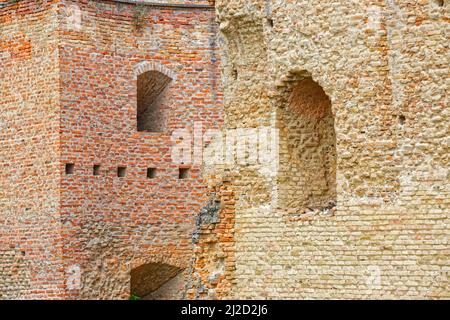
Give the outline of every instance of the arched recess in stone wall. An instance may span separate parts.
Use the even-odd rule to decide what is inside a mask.
[[[136,109],[137,117],[137,130],[149,132],[162,132],[166,131],[167,120],[169,116],[169,108],[166,97],[166,93],[170,88],[171,83],[175,81],[176,77],[175,73],[163,65],[155,62],[144,61],[138,64],[134,70],[134,74],[136,82],[137,98],[137,105]]]
[[[179,264],[179,260],[174,257],[164,257],[162,254],[158,256],[153,256],[149,259],[137,259],[133,260],[130,270],[130,295],[133,297],[138,297],[145,300],[170,300],[183,299],[185,293],[187,278],[187,270],[185,266]]]
[[[292,77],[281,95],[280,102],[280,111],[278,119],[280,131],[280,162],[278,180],[278,207],[282,210],[294,214],[317,213],[332,213],[336,206],[336,167],[337,163],[335,123],[330,99],[323,89],[306,71]]]

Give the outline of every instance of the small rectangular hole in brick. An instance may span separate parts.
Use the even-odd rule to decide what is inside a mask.
[[[69,163],[65,165],[65,173],[66,175],[70,175],[74,174],[74,170],[75,166],[73,163]]]
[[[118,167],[117,176],[120,177],[125,177],[126,175],[126,167]]]
[[[156,168],[148,168],[147,171],[147,178],[152,179],[156,178],[156,170],[157,172]]]
[[[100,175],[100,171],[101,167],[100,165],[94,165],[93,170],[93,174],[94,176],[98,176]]]
[[[188,179],[189,177],[190,169],[188,168],[180,168],[179,171],[179,179]]]

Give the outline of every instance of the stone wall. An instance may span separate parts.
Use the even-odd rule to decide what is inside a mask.
[[[209,6],[188,7],[193,4],[208,5],[215,1],[164,1],[176,6],[155,5],[145,1],[20,1],[16,4],[0,1],[1,112],[0,117],[0,298],[128,298],[132,293],[151,298],[190,298],[194,299],[449,298],[449,214],[450,210],[448,76],[449,2],[430,0],[335,0],[315,2],[304,0],[217,0],[216,16]],[[170,138],[175,129],[186,128],[192,133],[195,122],[203,124],[203,130],[219,128],[225,120],[225,131],[242,140],[251,139],[245,129],[270,128],[278,134],[276,163],[233,161],[219,164],[175,163],[170,149],[184,140]],[[138,131],[138,77],[146,72],[156,72],[173,79],[164,94],[164,124],[155,132]],[[222,97],[218,72],[219,58],[222,62],[225,114],[221,111]],[[222,53],[218,52],[216,17],[220,25]],[[238,157],[236,145],[226,151],[234,158]],[[247,159],[258,153],[252,150],[244,153]]]
[[[234,262],[234,268],[209,270],[210,274],[218,272],[233,286],[220,296],[246,299],[391,298],[449,298],[449,214],[450,210],[448,77],[450,4],[433,1],[344,1],[224,0],[215,2],[221,30],[225,40],[223,47],[223,65],[225,114],[225,128],[269,126],[279,130],[280,144],[278,169],[254,166],[218,166],[209,174],[212,185],[218,177],[231,182],[235,195],[235,219],[228,229],[233,231],[234,251],[224,258]],[[331,109],[323,108],[322,98],[298,105],[302,114],[297,114],[290,97],[293,91],[319,92],[308,84],[314,82],[321,87],[331,104]],[[323,191],[318,198],[335,199],[335,203],[303,201],[305,194],[313,194],[310,189]],[[211,297],[219,291],[205,274],[205,283]],[[256,187],[269,197],[248,197],[248,191]],[[196,250],[205,251],[207,244],[200,242]],[[336,151],[333,146],[334,126]],[[316,121],[318,114],[324,121]],[[335,192],[333,178],[336,174]]]

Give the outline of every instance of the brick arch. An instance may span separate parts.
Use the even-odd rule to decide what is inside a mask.
[[[182,260],[178,255],[169,253],[168,250],[162,250],[159,252],[152,252],[147,255],[140,255],[132,259],[130,265],[130,269],[133,269],[142,265],[153,263],[158,263],[172,265],[183,269],[188,267],[186,262]]]
[[[279,89],[280,96],[276,104],[280,106],[277,118],[280,129],[280,140],[282,145],[281,149],[290,151],[280,156],[280,179],[278,196],[279,208],[287,212],[291,212],[298,216],[306,213],[311,214],[322,213],[333,214],[337,205],[337,190],[336,181],[337,167],[336,128],[331,99],[319,81],[315,80],[310,72],[304,70],[289,74],[283,79]]]
[[[305,79],[310,79],[319,85],[326,95],[327,95],[331,102],[331,109],[333,114],[336,115],[335,104],[336,93],[335,89],[329,81],[320,73],[315,70],[312,72],[308,70],[301,68],[297,66],[292,66],[287,72],[283,74],[281,82],[283,83],[282,87],[290,87],[294,83],[298,82]]]
[[[133,72],[135,81],[136,79],[137,81],[138,76],[146,72],[153,71],[159,72],[168,77],[174,81],[176,81],[177,76],[176,73],[162,64],[158,62],[154,61],[142,61],[135,66]]]
[[[143,61],[135,66],[134,71],[137,93],[137,130],[143,132],[166,132],[168,120],[170,116],[170,88],[173,84],[176,78],[176,73],[158,62],[150,61]]]
[[[173,299],[180,299],[184,297],[184,290],[186,289],[187,277],[186,271],[188,266],[181,264],[180,260],[169,254],[158,253],[143,257],[136,258],[132,260],[129,268],[130,286],[130,294],[148,300]]]

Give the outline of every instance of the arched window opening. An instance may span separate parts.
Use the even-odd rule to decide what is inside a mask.
[[[165,98],[165,94],[172,79],[166,75],[158,71],[148,71],[141,74],[137,77],[137,125],[138,131],[157,132],[161,132],[165,131],[167,119],[167,113],[168,107]]]
[[[184,287],[185,287],[185,279],[181,268],[167,264],[161,263],[151,263],[143,265],[136,268],[131,271],[131,295],[146,300],[166,300],[181,299]]]
[[[301,214],[311,212],[331,212],[336,205],[336,137],[334,125],[334,119],[331,108],[331,101],[320,85],[308,77],[297,82],[288,90],[281,114],[281,135],[280,140],[282,144],[280,164],[279,202],[282,209],[294,213]]]

